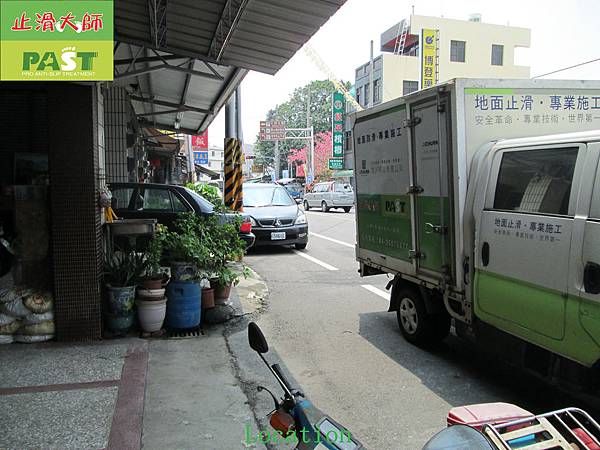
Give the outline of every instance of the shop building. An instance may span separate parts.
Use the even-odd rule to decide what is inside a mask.
[[[275,74],[345,1],[343,0],[302,2],[291,5],[265,0],[249,2],[143,1],[116,0],[115,4],[114,82],[0,82],[0,130],[3,136],[0,148],[0,216],[5,230],[24,242],[30,253],[19,253],[17,268],[1,279],[2,286],[39,284],[52,291],[55,301],[56,339],[64,341],[99,339],[102,335],[102,281],[103,241],[106,229],[104,211],[98,203],[100,192],[108,183],[118,181],[155,181],[176,183],[178,174],[185,176],[188,163],[175,134],[202,134],[229,99],[250,70]],[[40,231],[35,235],[29,231],[36,228]]]

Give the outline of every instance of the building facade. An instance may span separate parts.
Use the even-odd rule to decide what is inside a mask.
[[[436,68],[438,83],[459,77],[474,78],[530,78],[530,66],[517,66],[514,62],[515,47],[529,48],[531,35],[530,29],[483,23],[480,16],[474,15],[468,20],[462,20],[412,15],[408,21],[403,21],[381,34],[381,54],[373,60],[373,76],[370,78],[370,61],[356,68],[355,79],[356,97],[360,104],[366,107],[376,105],[410,93],[421,88],[420,81],[421,67],[420,63],[421,47],[420,38],[422,29],[437,30],[438,37],[437,42],[438,55]]]
[[[438,83],[459,77],[472,78],[530,78],[530,67],[515,65],[515,48],[529,48],[531,39],[531,29],[483,23],[480,15],[473,15],[467,20],[460,20],[437,17],[411,15],[410,19],[402,21],[381,34],[381,54],[372,59],[373,73],[371,77],[371,61],[367,62],[355,69],[355,96],[359,104],[366,108],[409,94],[421,88],[421,30],[426,29],[437,31],[437,55],[435,69]],[[354,167],[350,123],[348,119],[345,125],[345,168],[350,169]],[[347,102],[347,113],[353,112],[352,106]]]

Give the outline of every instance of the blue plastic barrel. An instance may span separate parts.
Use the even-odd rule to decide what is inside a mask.
[[[167,300],[166,322],[169,328],[184,329],[195,327],[200,324],[201,314],[201,287],[199,283],[194,281],[171,280],[167,288]]]

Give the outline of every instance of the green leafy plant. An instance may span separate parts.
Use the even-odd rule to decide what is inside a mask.
[[[131,251],[117,251],[112,256],[105,259],[103,269],[105,281],[113,287],[126,287],[135,285],[135,282],[143,275],[145,268],[145,254]]]
[[[242,275],[245,279],[249,274],[249,268],[245,267],[241,273],[236,271],[229,267],[225,266],[215,273],[212,279],[216,281],[220,286],[238,285]]]
[[[176,228],[172,231],[165,231],[163,246],[163,253],[165,258],[172,262],[183,262],[188,263],[196,268],[197,274],[196,278],[202,278],[203,274],[202,270],[206,265],[210,255],[209,244],[206,234],[203,222],[203,218],[192,213],[182,213],[174,224]]]
[[[187,262],[196,268],[196,279],[219,279],[226,285],[239,282],[239,274],[227,266],[229,262],[239,259],[245,254],[246,244],[239,236],[239,229],[243,220],[239,214],[226,218],[221,214],[216,214],[209,216],[201,216],[191,213],[184,213],[176,220],[174,230],[170,231],[164,230],[164,237],[160,240],[165,257],[170,261]],[[149,260],[156,261],[161,261],[153,256]]]
[[[189,183],[185,186],[192,190],[204,198],[211,203],[218,209],[224,208],[223,200],[221,196],[217,187],[203,183]]]
[[[145,256],[145,268],[143,276],[148,279],[162,279],[167,275],[161,265],[163,257],[166,242],[168,238],[168,230],[164,225],[158,224],[156,226],[155,233],[148,245]]]

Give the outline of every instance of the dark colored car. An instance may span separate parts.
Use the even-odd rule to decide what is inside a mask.
[[[243,186],[243,196],[244,212],[250,215],[253,231],[256,236],[255,246],[280,245],[293,245],[298,249],[306,248],[308,241],[308,225],[306,216],[302,210],[284,187],[276,184],[246,183]]]
[[[113,208],[119,218],[132,219],[154,218],[159,223],[171,228],[179,213],[184,212],[193,212],[197,214],[206,216],[217,214],[214,210],[214,205],[193,191],[183,186],[158,184],[136,183],[111,183],[109,187],[113,196]],[[253,245],[256,236],[252,233],[250,219],[247,214],[242,213],[243,223],[239,234],[249,247]],[[226,213],[222,215],[224,221],[233,220],[234,214]]]

